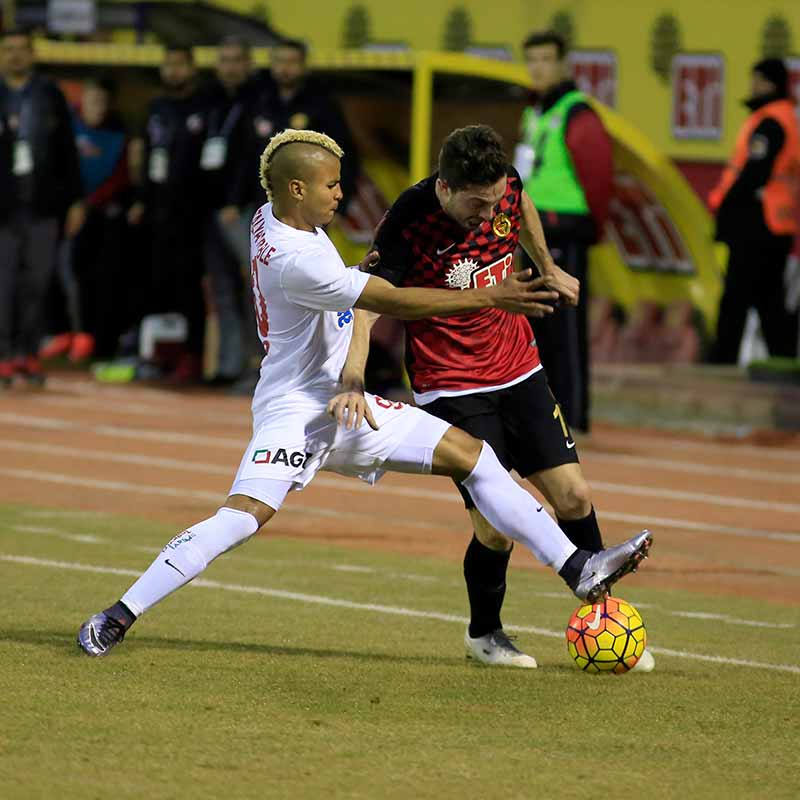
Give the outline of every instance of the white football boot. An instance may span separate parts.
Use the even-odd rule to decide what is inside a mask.
[[[535,658],[520,651],[513,643],[511,638],[501,629],[496,630],[489,634],[475,638],[470,637],[468,627],[464,639],[467,659],[472,659],[488,665],[512,667],[530,669],[538,667]]]
[[[653,671],[655,667],[655,659],[648,649],[645,649],[636,664],[631,668],[630,672],[648,673]]]

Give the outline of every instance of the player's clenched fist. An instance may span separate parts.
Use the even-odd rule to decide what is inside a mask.
[[[512,312],[524,314],[535,317],[542,317],[552,313],[554,309],[553,305],[559,298],[558,292],[546,289],[546,279],[541,277],[533,279],[531,269],[518,272],[513,272],[500,283],[486,290],[492,294],[496,307]]]

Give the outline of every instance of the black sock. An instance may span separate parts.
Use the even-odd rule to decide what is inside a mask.
[[[121,623],[126,630],[131,627],[136,620],[136,617],[122,601],[119,601],[104,611],[104,613]]]
[[[471,613],[469,635],[473,638],[484,636],[502,627],[500,615],[506,589],[506,573],[511,551],[496,551],[484,546],[474,534],[464,557],[464,576],[466,581]]]
[[[578,549],[569,557],[558,573],[565,581],[571,589],[575,589],[579,581],[581,572],[584,566],[592,554],[586,550]]]
[[[598,525],[594,507],[585,518],[574,520],[557,519],[559,526],[567,537],[577,548],[594,553],[603,550],[602,536]]]

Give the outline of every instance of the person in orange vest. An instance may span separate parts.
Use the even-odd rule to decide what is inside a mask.
[[[798,315],[787,310],[784,283],[784,271],[797,229],[800,182],[800,134],[794,105],[789,95],[787,70],[782,60],[771,58],[756,63],[752,69],[751,97],[744,104],[752,111],[738,134],[733,155],[716,186],[709,194],[709,203],[716,216],[716,238],[729,246],[729,260],[719,312],[716,341],[710,359],[716,363],[736,364],[748,310],[753,306],[759,314],[762,332],[771,355],[796,357],[798,348]]]

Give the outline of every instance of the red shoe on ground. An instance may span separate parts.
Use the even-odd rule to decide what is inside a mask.
[[[93,354],[95,346],[95,340],[92,335],[85,333],[76,333],[72,338],[71,345],[69,349],[69,360],[74,363],[90,359]]]
[[[39,357],[46,360],[59,357],[65,355],[69,352],[73,342],[73,333],[63,333],[53,336],[39,351]]]
[[[14,371],[14,364],[10,361],[0,361],[0,390],[10,388],[13,379]]]
[[[184,353],[178,360],[175,370],[166,376],[165,382],[172,385],[184,385],[199,384],[202,380],[202,360],[196,354]]]
[[[44,385],[45,381],[45,376],[42,370],[39,359],[31,356],[27,357],[22,357],[18,358],[13,362],[14,372],[19,376],[31,387],[40,387]]]

